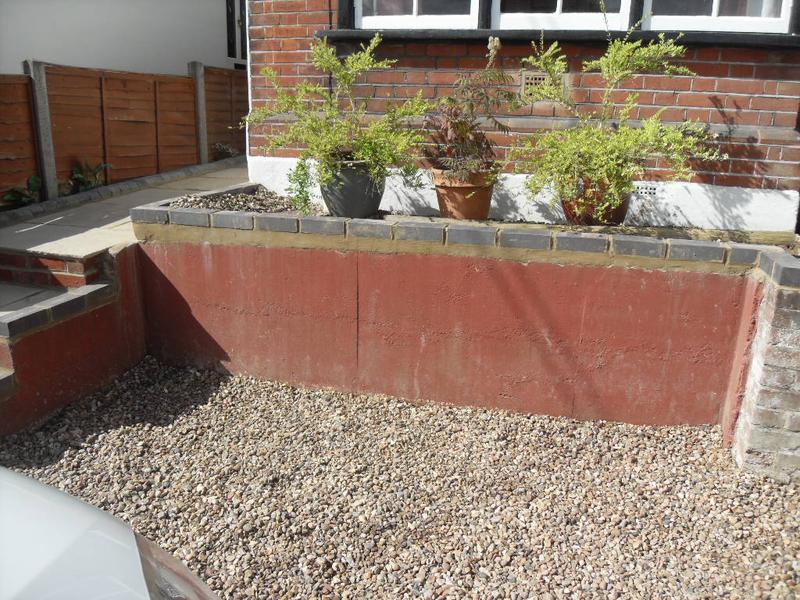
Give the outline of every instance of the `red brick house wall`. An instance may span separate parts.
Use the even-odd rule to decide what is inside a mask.
[[[646,75],[629,82],[627,86],[640,94],[638,110],[634,117],[645,118],[664,106],[663,120],[678,122],[690,119],[713,125],[720,134],[720,143],[730,159],[699,166],[694,182],[737,187],[789,190],[800,189],[800,135],[797,128],[800,111],[800,49],[713,46],[684,43],[688,49],[684,63],[698,76],[670,78]],[[260,71],[265,65],[277,70],[281,82],[289,86],[301,79],[319,76],[306,62],[309,46],[319,32],[336,28],[337,0],[250,0],[251,95],[255,106],[270,95]],[[485,65],[486,40],[456,42],[446,41],[447,31],[442,31],[443,41],[418,41],[398,42],[387,35],[380,54],[399,60],[395,70],[371,73],[359,88],[360,95],[368,99],[368,109],[380,113],[392,100],[401,100],[420,91],[429,99],[448,94],[457,76],[465,70],[481,68]],[[582,62],[603,52],[604,44],[595,42],[562,42],[570,61],[570,85],[583,110],[589,110],[599,101],[600,75],[580,73]],[[517,137],[552,125],[552,118],[567,116],[559,106],[541,103],[511,115],[512,134],[495,136],[502,151],[507,149]],[[519,68],[521,58],[530,54],[529,41],[503,40],[503,64],[512,71]],[[263,156],[264,130],[251,131],[250,154]],[[656,181],[663,173],[656,159],[648,176]],[[344,53],[354,42],[340,44]],[[292,156],[292,150],[272,154]],[[531,32],[530,39],[538,38],[538,32]]]

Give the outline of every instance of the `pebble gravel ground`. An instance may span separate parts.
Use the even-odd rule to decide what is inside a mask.
[[[736,471],[717,428],[649,428],[597,422],[592,423],[429,404],[414,404],[385,397],[302,389],[251,378],[167,367],[149,358],[106,390],[70,408],[39,430],[0,440],[0,463],[56,486],[128,521],[135,529],[178,556],[225,598],[716,598],[795,598],[800,588],[800,496],[797,484],[784,484]]]
[[[225,193],[206,195],[199,195],[191,194],[177,198],[170,203],[171,208],[199,208],[216,210],[239,211],[261,213],[296,212],[296,209],[289,198],[281,196],[260,185],[254,193]],[[311,210],[316,214],[321,214],[321,209],[315,205]]]

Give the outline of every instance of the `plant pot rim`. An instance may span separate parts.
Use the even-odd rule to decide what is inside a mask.
[[[481,175],[493,173],[491,169],[481,169],[483,170],[470,171],[470,175]],[[454,172],[450,169],[440,169],[431,167],[431,172],[438,174],[446,174]]]

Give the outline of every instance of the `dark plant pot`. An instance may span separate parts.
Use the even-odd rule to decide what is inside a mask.
[[[490,181],[491,173],[487,171],[470,174],[468,181],[462,181],[451,176],[448,171],[432,169],[433,180],[436,190],[441,217],[465,220],[486,220],[489,214],[494,183]]]
[[[334,177],[330,184],[321,187],[321,191],[324,202],[331,215],[335,216],[353,218],[366,218],[377,214],[385,188],[385,179],[378,182],[373,180],[363,163],[359,162],[345,163],[339,171],[334,173]]]

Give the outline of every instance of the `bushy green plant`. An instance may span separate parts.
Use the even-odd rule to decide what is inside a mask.
[[[87,162],[84,162],[73,166],[67,186],[71,194],[77,193],[93,189],[104,184],[105,180],[105,170],[113,166],[104,162],[93,166]]]
[[[261,125],[278,116],[291,118],[285,123],[281,123],[279,132],[268,135],[267,149],[286,148],[299,148],[300,161],[290,175],[290,196],[299,210],[308,212],[314,184],[324,186],[332,184],[335,174],[348,162],[362,162],[374,181],[379,182],[386,178],[392,168],[396,168],[411,181],[417,176],[414,159],[423,140],[422,132],[411,124],[429,109],[421,93],[399,104],[390,105],[382,116],[368,115],[365,101],[354,98],[354,86],[367,71],[391,68],[396,61],[376,58],[375,53],[382,39],[376,34],[368,45],[362,45],[360,50],[340,59],[325,39],[314,43],[311,49],[311,65],[332,77],[330,87],[304,80],[291,89],[281,87],[277,73],[266,67],[261,73],[268,79],[275,95],[264,106],[254,109],[245,121],[250,125]]]
[[[629,118],[637,104],[639,93],[629,92],[620,106],[614,100],[622,84],[638,74],[693,75],[690,69],[672,63],[685,54],[685,48],[662,34],[656,40],[645,44],[625,38],[610,40],[605,55],[583,64],[583,72],[599,72],[604,84],[602,99],[596,110],[580,111],[563,83],[569,66],[557,42],[545,46],[544,41],[533,42],[533,54],[523,61],[525,65],[544,74],[546,80],[526,97],[529,102],[550,101],[566,106],[578,122],[573,128],[549,130],[531,138],[514,151],[518,171],[528,173],[527,187],[533,196],[546,189],[553,193],[553,203],[564,200],[574,202],[577,215],[593,210],[595,218],[602,222],[635,191],[634,181],[645,175],[647,159],[659,156],[670,170],[672,178],[686,180],[692,176],[691,159],[714,160],[722,158],[718,151],[708,145],[711,137],[703,124],[689,121],[678,124],[663,124],[661,118],[664,108],[635,125]]]
[[[486,135],[485,124],[503,133],[507,133],[510,129],[494,116],[504,106],[514,108],[519,102],[517,94],[509,89],[513,79],[497,63],[497,55],[501,46],[498,38],[491,37],[488,44],[487,65],[482,70],[460,76],[452,93],[441,98],[436,105],[436,112],[428,115],[425,120],[425,126],[430,132],[432,144],[424,148],[424,154],[436,168],[450,171],[449,176],[465,182],[472,173],[487,171],[496,176],[500,167],[496,159],[495,143]]]
[[[41,197],[42,181],[38,175],[30,175],[27,180],[25,188],[16,187],[9,190],[2,196],[2,200],[15,204],[24,205],[39,202]]]

